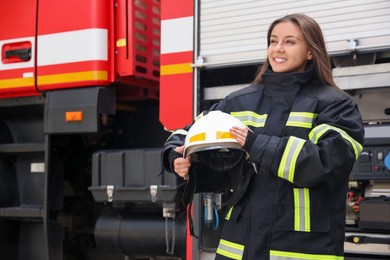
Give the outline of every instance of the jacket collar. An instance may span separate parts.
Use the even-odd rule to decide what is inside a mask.
[[[283,95],[283,93],[287,94],[293,92],[297,93],[301,89],[308,85],[312,80],[315,75],[314,67],[313,64],[309,64],[306,71],[302,72],[282,73],[276,73],[272,71],[271,67],[268,67],[262,78],[263,80],[263,84],[268,94],[276,94]]]

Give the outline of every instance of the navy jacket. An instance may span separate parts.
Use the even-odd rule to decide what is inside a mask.
[[[230,209],[226,216],[221,238],[215,259],[343,259],[345,209],[349,175],[355,162],[362,150],[364,130],[360,114],[356,104],[350,96],[336,88],[328,86],[317,78],[313,69],[298,73],[277,74],[269,70],[265,73],[261,84],[254,84],[231,94],[211,108],[227,112],[237,117],[254,132],[248,135],[244,147],[257,169],[257,174],[252,178],[250,186],[242,200]],[[172,152],[172,148],[183,144],[187,127],[173,134],[167,141],[163,151],[163,162],[165,167],[172,171],[172,162],[178,155]]]

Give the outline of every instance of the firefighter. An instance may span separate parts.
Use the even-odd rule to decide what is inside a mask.
[[[230,131],[248,155],[256,170],[243,197],[230,208],[226,215],[220,240],[215,259],[343,259],[344,231],[349,174],[363,147],[364,129],[358,107],[351,97],[339,89],[334,82],[322,32],[316,21],[303,14],[291,14],[276,20],[270,25],[267,36],[268,50],[266,60],[252,84],[231,94],[209,109],[228,113],[238,118],[244,123],[246,127],[232,127]],[[188,178],[191,168],[191,158],[182,156],[186,134],[190,126],[186,126],[169,137],[165,144],[162,154],[164,167],[184,178]]]

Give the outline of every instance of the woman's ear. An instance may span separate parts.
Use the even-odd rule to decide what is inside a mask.
[[[309,51],[307,55],[307,60],[312,60],[312,53]]]

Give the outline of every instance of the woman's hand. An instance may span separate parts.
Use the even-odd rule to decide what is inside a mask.
[[[252,131],[247,127],[243,128],[241,127],[233,126],[230,130],[230,132],[236,139],[238,143],[242,146],[244,146],[246,138],[247,138],[248,132],[248,131]]]
[[[175,172],[185,180],[188,180],[189,176],[189,169],[191,165],[190,156],[185,157],[187,158],[180,157],[175,159],[173,163],[174,169]],[[175,151],[178,153],[183,155],[184,150],[185,146],[184,145],[176,148],[175,147]]]

